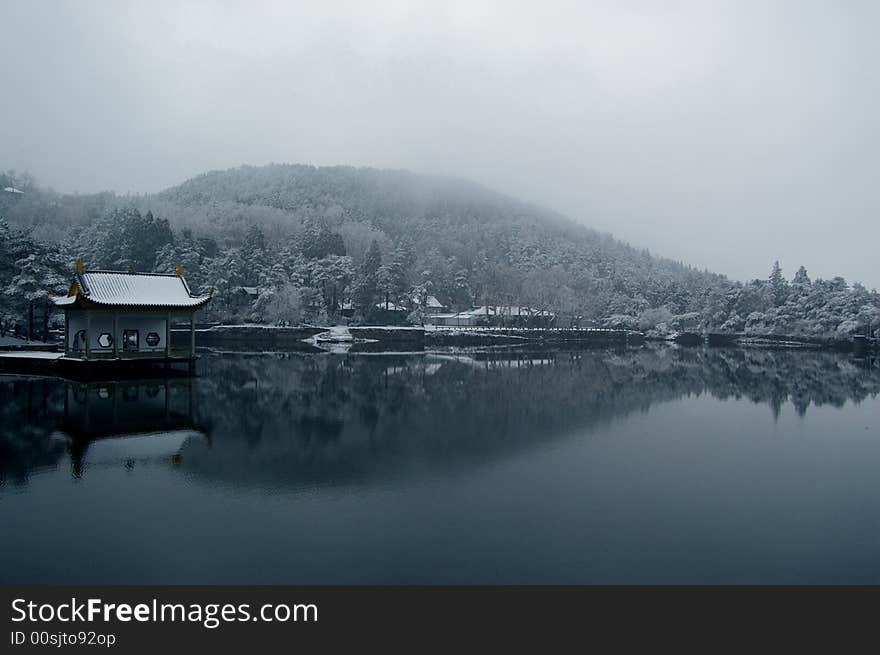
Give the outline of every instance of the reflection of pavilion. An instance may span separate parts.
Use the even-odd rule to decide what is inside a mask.
[[[121,463],[130,466],[135,462],[177,458],[184,443],[191,439],[207,439],[206,435],[195,426],[193,416],[193,391],[191,378],[170,378],[158,380],[91,382],[87,383],[68,383],[65,388],[64,413],[61,428],[68,438],[73,472],[79,478],[87,466]]]

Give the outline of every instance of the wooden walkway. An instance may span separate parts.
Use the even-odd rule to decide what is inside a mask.
[[[178,369],[171,368],[176,365],[186,365],[186,373],[194,373],[195,356],[190,356],[189,351],[172,351],[171,356],[166,358],[164,354],[138,353],[137,357],[115,358],[110,355],[93,356],[89,359],[67,356],[57,352],[29,351],[0,351],[0,373],[6,373],[56,376],[79,380],[104,379],[115,377],[143,376],[152,372],[166,374],[170,372],[184,373]]]

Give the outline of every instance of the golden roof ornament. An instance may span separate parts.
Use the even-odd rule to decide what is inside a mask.
[[[178,264],[175,270],[177,276],[179,277],[183,277],[184,272],[184,268],[182,264],[178,263]]]
[[[85,272],[85,266],[84,261],[82,257],[80,257],[75,261],[75,266],[77,273],[81,274]]]

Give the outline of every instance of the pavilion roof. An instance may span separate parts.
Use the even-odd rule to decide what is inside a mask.
[[[174,274],[139,273],[127,273],[108,271],[90,271],[77,273],[68,296],[52,298],[55,305],[61,307],[78,305],[85,306],[124,307],[178,308],[195,309],[205,305],[211,298],[211,294],[199,296],[193,294],[182,275]]]

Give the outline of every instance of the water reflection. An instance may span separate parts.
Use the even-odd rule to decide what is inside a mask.
[[[179,451],[187,441],[205,439],[206,435],[196,428],[193,413],[193,380],[186,378],[159,379],[142,381],[66,382],[50,379],[2,377],[0,381],[0,405],[2,409],[0,436],[0,483],[23,484],[32,472],[55,468],[67,457],[73,478],[82,477],[87,469],[102,466],[122,465],[132,469],[138,462],[164,460],[179,463]]]
[[[90,468],[101,466],[134,466],[143,460],[168,464],[195,480],[258,488],[288,488],[368,482],[480,464],[572,433],[581,432],[683,396],[708,394],[766,404],[775,417],[787,402],[803,417],[811,406],[842,406],[880,393],[880,374],[876,362],[853,360],[831,353],[743,350],[696,350],[663,347],[621,351],[552,351],[409,355],[212,354],[201,359],[199,378],[79,384],[45,379],[0,378],[0,484],[25,484],[31,474],[69,464],[72,477],[88,476]]]

